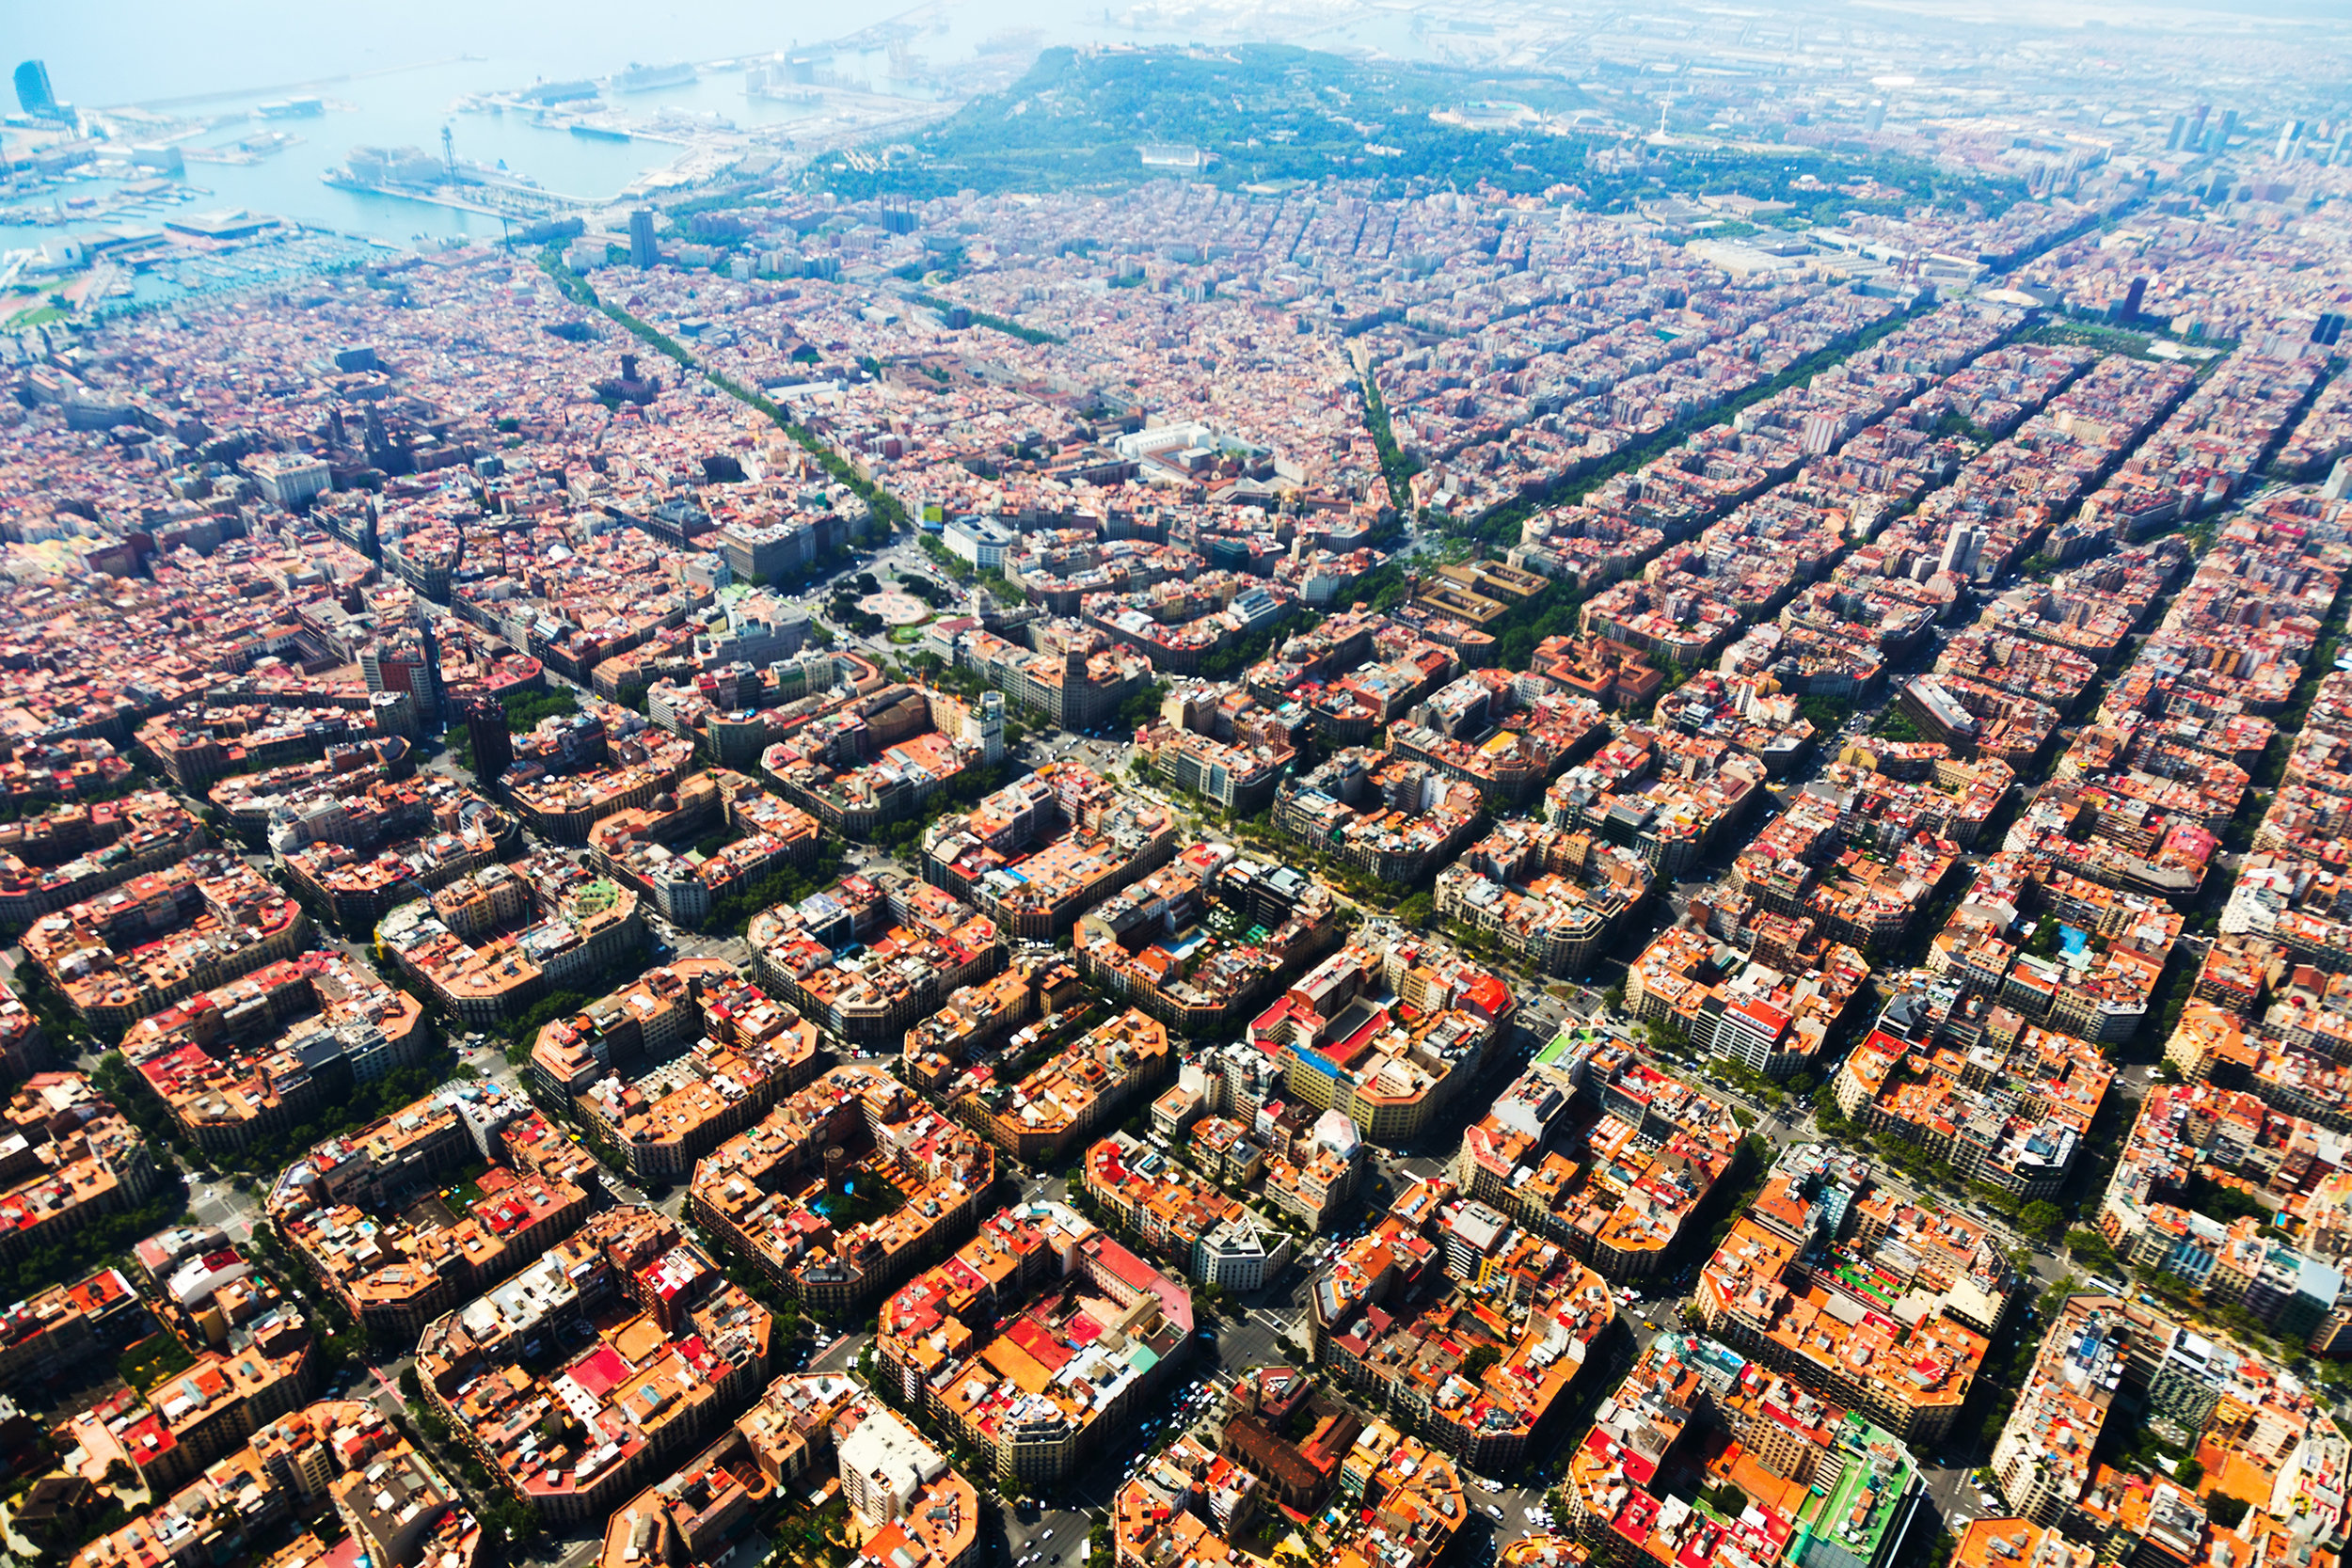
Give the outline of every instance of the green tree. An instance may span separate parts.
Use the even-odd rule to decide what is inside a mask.
[[[2273,1212],[2249,1191],[2197,1174],[2185,1185],[2185,1207],[2226,1223],[2240,1217],[2269,1218]]]
[[[2076,1227],[2066,1232],[2065,1244],[2070,1255],[2079,1265],[2111,1275],[2120,1266],[2120,1259],[2103,1235],[2096,1230],[2087,1227]]]
[[[1931,738],[1914,721],[1892,705],[1888,705],[1869,732],[1874,736],[1899,743],[1919,742]]]
[[[1130,731],[1144,728],[1156,721],[1168,689],[1168,682],[1157,681],[1147,684],[1123,701],[1118,710],[1118,721],[1121,728]]]
[[[516,691],[502,698],[510,732],[524,733],[533,729],[543,720],[549,717],[569,716],[579,713],[579,700],[568,687],[556,687],[545,691]]]

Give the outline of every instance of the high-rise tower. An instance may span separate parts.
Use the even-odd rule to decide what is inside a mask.
[[[499,781],[513,761],[513,747],[504,706],[494,697],[475,693],[463,698],[458,705],[465,721],[474,758],[474,771],[485,793],[495,792]]]
[[[13,75],[15,92],[23,111],[29,116],[44,119],[56,117],[60,107],[56,100],[45,61],[29,58],[16,67]]]

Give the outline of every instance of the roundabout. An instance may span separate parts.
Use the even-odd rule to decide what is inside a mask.
[[[930,607],[913,594],[898,590],[884,590],[863,596],[858,601],[859,609],[894,627],[909,627],[919,625],[932,617]]]

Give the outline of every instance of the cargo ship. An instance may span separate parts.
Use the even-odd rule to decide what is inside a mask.
[[[550,215],[595,204],[593,199],[548,192],[530,177],[466,159],[439,160],[414,147],[389,148],[354,147],[345,164],[326,170],[321,179],[331,187],[429,202],[437,205],[513,215]]]
[[[610,87],[616,92],[639,92],[690,84],[697,80],[698,73],[695,66],[690,63],[653,66],[632,63],[629,67],[611,79]]]

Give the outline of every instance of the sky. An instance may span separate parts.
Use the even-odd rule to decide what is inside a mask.
[[[45,58],[58,97],[89,108],[193,93],[289,86],[339,73],[410,66],[467,54],[512,64],[517,80],[608,73],[630,63],[704,60],[815,42],[913,9],[886,1],[872,8],[815,5],[806,0],[399,0],[373,6],[323,4],[312,0],[6,0],[0,40],[9,66],[25,57]],[[1071,0],[948,0],[959,24],[1001,15],[1000,26],[1076,13]]]

